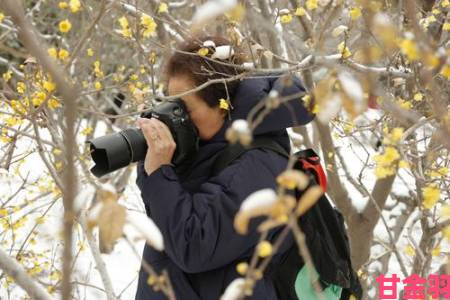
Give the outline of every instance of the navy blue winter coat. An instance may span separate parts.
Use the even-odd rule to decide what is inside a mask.
[[[177,299],[218,299],[230,282],[239,276],[236,271],[236,263],[249,260],[260,236],[254,231],[245,236],[237,234],[233,227],[233,220],[243,200],[252,192],[265,188],[276,188],[275,178],[287,167],[287,159],[275,152],[259,149],[253,149],[248,151],[217,175],[211,178],[210,174],[214,160],[227,144],[224,134],[226,130],[233,120],[245,118],[252,107],[273,89],[277,89],[283,95],[290,95],[304,90],[298,78],[294,78],[293,85],[281,89],[281,77],[262,77],[242,80],[234,96],[234,108],[231,114],[231,121],[227,119],[221,129],[209,140],[201,140],[199,151],[190,166],[188,172],[179,175],[173,165],[163,165],[149,176],[145,173],[142,160],[138,164],[137,182],[148,216],[152,218],[163,234],[165,250],[160,252],[145,244],[143,258],[160,273],[164,268],[168,271]],[[289,138],[286,131],[287,127],[306,124],[314,118],[305,108],[299,97],[271,112],[255,131],[256,134],[270,136],[276,139],[289,153],[290,149]],[[147,283],[148,274],[141,268],[139,278],[136,299],[166,299],[162,293],[153,291]],[[253,299],[277,299],[274,286],[266,273],[264,278],[256,284],[253,295]],[[280,251],[280,255],[293,244],[291,237]],[[269,239],[273,240],[280,229],[269,232]],[[254,229],[260,219],[251,223],[250,229]],[[276,263],[279,257],[277,254],[272,261]]]

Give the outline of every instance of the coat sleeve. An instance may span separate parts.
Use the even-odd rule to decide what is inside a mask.
[[[163,165],[148,176],[143,172],[138,170],[137,182],[144,202],[151,212],[151,216],[163,234],[166,254],[184,271],[190,273],[196,273],[213,269],[223,266],[237,259],[255,245],[259,238],[259,234],[253,230],[249,230],[249,234],[244,236],[236,233],[233,227],[234,216],[238,211],[243,200],[251,193],[259,189],[276,187],[275,178],[287,166],[287,159],[277,154],[259,149],[254,149],[246,152],[218,175],[201,185],[198,192],[191,194],[181,186],[173,166],[169,165]],[[251,222],[251,229],[257,226],[256,222]]]

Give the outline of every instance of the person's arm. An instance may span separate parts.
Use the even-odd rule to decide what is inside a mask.
[[[260,235],[255,231],[245,236],[237,234],[233,227],[234,218],[243,200],[251,193],[259,189],[276,187],[275,178],[287,164],[286,159],[274,153],[256,149],[247,152],[225,169],[217,176],[202,185],[198,193],[191,194],[182,187],[173,167],[169,165],[164,165],[147,176],[141,167],[137,181],[141,189],[143,201],[150,209],[152,218],[163,234],[166,254],[185,272],[195,273],[210,270],[227,264],[235,260],[256,244]],[[252,222],[251,230],[256,226],[256,222]],[[275,170],[271,166],[278,166]]]

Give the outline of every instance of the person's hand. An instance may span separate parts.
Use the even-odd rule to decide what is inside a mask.
[[[154,118],[149,119],[147,118],[139,118],[136,123],[140,127],[147,142],[148,148],[144,165],[146,173],[149,175],[156,170],[162,165],[166,164],[170,164],[176,148],[176,144],[168,127],[162,122]]]

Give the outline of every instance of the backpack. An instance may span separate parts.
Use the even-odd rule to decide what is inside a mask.
[[[328,287],[333,288],[340,287],[340,295],[331,299],[340,299],[345,300],[362,298],[362,288],[357,276],[351,265],[349,240],[346,231],[343,217],[339,210],[331,205],[329,200],[324,193],[315,204],[303,215],[298,220],[298,224],[304,233],[307,245],[310,251],[315,268],[319,276],[319,283],[324,291]],[[270,275],[272,279],[279,299],[287,300],[292,299],[298,299],[298,291],[299,275],[304,273],[304,264],[295,241],[293,246],[283,254],[279,263],[270,267]],[[217,174],[246,151],[257,148],[273,151],[285,157],[289,157],[289,153],[277,142],[268,137],[259,136],[254,138],[250,146],[245,147],[238,143],[228,145],[218,156],[213,164],[212,175]],[[293,168],[302,171],[310,177],[310,182],[308,186],[319,184],[326,191],[326,175],[320,164],[319,156],[311,149],[305,149],[292,154],[297,158]],[[302,196],[302,192],[296,191],[296,199]],[[308,296],[301,296],[301,300],[305,299],[310,300]]]

